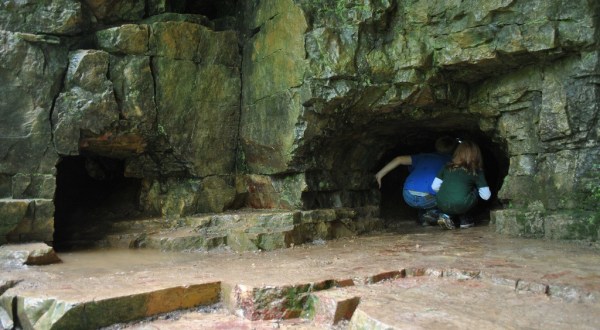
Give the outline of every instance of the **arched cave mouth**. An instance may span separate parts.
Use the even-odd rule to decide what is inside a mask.
[[[501,187],[504,179],[508,173],[509,159],[501,144],[492,141],[489,137],[478,131],[446,131],[438,132],[425,130],[420,133],[421,138],[412,140],[403,138],[397,140],[404,141],[385,151],[373,170],[374,174],[396,156],[414,154],[424,152],[434,152],[434,140],[441,135],[448,135],[460,139],[469,139],[475,141],[479,146],[483,156],[485,176],[493,195],[488,201],[480,200],[474,210],[475,217],[478,222],[489,218],[489,210],[501,207],[497,194]],[[409,171],[408,166],[399,166],[386,175],[382,181],[380,207],[380,216],[388,222],[400,219],[417,220],[417,211],[406,204],[402,196],[402,188]]]
[[[110,158],[95,156],[70,156],[61,158],[57,166],[56,187],[55,195],[54,240],[53,245],[58,250],[64,250],[89,247],[105,234],[113,222],[135,219],[141,216],[141,211],[139,207],[139,199],[141,188],[141,179],[124,177],[124,161]]]

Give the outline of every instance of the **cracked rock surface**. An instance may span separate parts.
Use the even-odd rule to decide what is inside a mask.
[[[50,300],[68,311],[59,315],[55,307],[41,312],[60,316],[51,319],[58,323],[97,320],[85,326],[143,329],[221,329],[225,328],[256,329],[277,327],[295,329],[404,329],[451,328],[455,329],[512,328],[594,329],[600,327],[597,316],[600,311],[600,255],[597,247],[500,236],[490,226],[484,225],[465,230],[444,231],[437,227],[421,228],[407,222],[399,225],[397,231],[302,245],[276,251],[235,253],[227,250],[205,252],[170,253],[153,250],[92,250],[58,254],[63,263],[44,266],[19,266],[4,264],[0,277],[0,283],[14,283],[0,298],[5,306],[7,300],[18,299],[17,309],[40,305],[26,302]],[[53,327],[32,311],[18,311],[20,323],[39,329]],[[117,319],[111,309],[115,304],[137,318]],[[102,316],[95,319],[90,306],[94,306]],[[85,319],[77,315],[78,306],[87,313]],[[214,306],[205,310],[198,310],[197,306]],[[136,306],[143,306],[140,313]]]

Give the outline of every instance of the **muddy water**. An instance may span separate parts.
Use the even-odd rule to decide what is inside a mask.
[[[59,264],[45,266],[44,270],[48,272],[55,272],[68,273],[73,277],[82,276],[112,274],[122,272],[138,271],[156,267],[166,267],[184,264],[201,259],[206,254],[198,253],[162,252],[158,250],[144,249],[92,249],[83,251],[69,252],[60,253],[59,256],[63,262]]]
[[[413,315],[417,315],[427,329],[425,319],[431,317],[431,322],[446,322],[445,317],[461,314],[460,308],[440,307],[447,297],[452,300],[452,306],[470,305],[476,297],[482,307],[486,303],[491,311],[497,306],[504,306],[499,317],[508,328],[520,328],[524,324],[535,327],[542,315],[552,315],[561,329],[564,325],[559,317],[562,309],[583,320],[580,328],[594,328],[600,325],[591,318],[581,317],[589,314],[600,315],[600,250],[592,247],[563,242],[509,238],[497,235],[490,227],[477,227],[466,230],[443,231],[438,228],[418,228],[408,222],[405,228],[396,232],[350,238],[304,245],[277,251],[254,253],[236,253],[225,250],[206,252],[172,253],[152,250],[104,249],[59,253],[62,263],[48,266],[0,270],[0,279],[8,275],[23,280],[10,293],[38,296],[51,295],[65,300],[109,298],[127,291],[133,293],[140,292],[139,286],[144,286],[143,290],[218,281],[255,286],[273,286],[333,279],[351,279],[361,283],[380,274],[404,269],[434,277],[450,275],[449,281],[418,281],[407,289],[407,282],[397,282],[397,286],[373,286],[348,292],[365,297],[360,307],[365,315],[400,325],[412,322]],[[460,272],[480,274],[478,281],[462,282]],[[476,314],[469,314],[472,329],[482,322]],[[221,315],[217,319],[238,322],[233,316]],[[454,318],[459,329],[463,318]],[[403,302],[415,308],[400,308]],[[165,324],[164,330],[173,328],[174,324]],[[513,307],[505,306],[509,298]],[[388,315],[404,315],[392,319]],[[513,313],[518,321],[511,322]],[[207,320],[202,319],[197,321],[206,324]],[[565,318],[570,323],[574,318]]]
[[[381,269],[404,267],[423,267],[442,268],[449,267],[491,270],[505,276],[539,281],[552,280],[567,282],[577,278],[592,279],[600,275],[600,252],[597,248],[565,242],[551,242],[540,240],[508,238],[496,235],[490,227],[478,227],[467,230],[443,231],[438,228],[421,228],[408,223],[397,232],[328,241],[321,241],[276,251],[237,253],[223,249],[206,252],[165,252],[149,249],[99,249],[58,253],[63,263],[39,267],[29,267],[28,271],[56,274],[67,274],[71,278],[117,274],[145,271],[155,269],[165,271],[188,268],[199,269],[220,279],[237,281],[251,278],[265,282],[279,282],[283,279],[306,278],[301,269],[311,269],[314,276],[366,276]]]

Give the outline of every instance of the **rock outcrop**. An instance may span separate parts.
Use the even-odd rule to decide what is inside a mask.
[[[54,208],[61,190],[74,188],[59,186],[57,166],[71,158],[84,159],[85,171],[95,180],[117,176],[137,182],[129,197],[134,207],[119,213],[176,218],[199,213],[218,213],[241,207],[294,210],[344,207],[359,208],[381,205],[382,197],[373,180],[373,173],[396,152],[416,152],[428,148],[440,133],[477,139],[487,156],[486,167],[493,192],[492,219],[500,233],[538,237],[597,240],[600,234],[598,121],[600,58],[599,44],[600,4],[593,1],[500,0],[496,1],[321,1],[263,0],[218,2],[219,13],[190,2],[176,4],[166,1],[85,1],[10,1],[0,4],[0,146],[0,242],[51,241],[62,216],[85,227],[88,216]],[[107,159],[119,166],[106,167]]]
[[[0,246],[0,259],[4,263],[8,264],[11,266],[36,265],[46,265],[61,262],[61,259],[58,257],[53,248],[43,243],[30,243],[26,244],[17,244],[13,245],[9,244]]]

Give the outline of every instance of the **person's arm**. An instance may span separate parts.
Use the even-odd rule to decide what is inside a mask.
[[[476,185],[478,189],[478,193],[480,197],[484,200],[488,200],[491,196],[491,192],[488,185],[484,175],[483,171],[478,171],[478,177],[477,175]]]
[[[374,175],[379,186],[380,189],[381,187],[381,181],[383,177],[398,166],[401,165],[412,165],[412,160],[411,156],[407,155],[402,155],[404,156],[397,156]]]
[[[484,200],[489,200],[489,199],[491,196],[491,192],[489,188],[490,187],[482,187],[478,189],[479,196]]]
[[[443,182],[445,169],[443,166],[442,169],[440,169],[433,181],[431,185],[431,189],[437,193],[439,190]]]
[[[436,192],[438,192],[440,188],[443,181],[443,180],[437,177],[435,177],[434,181],[432,183],[431,188]]]

